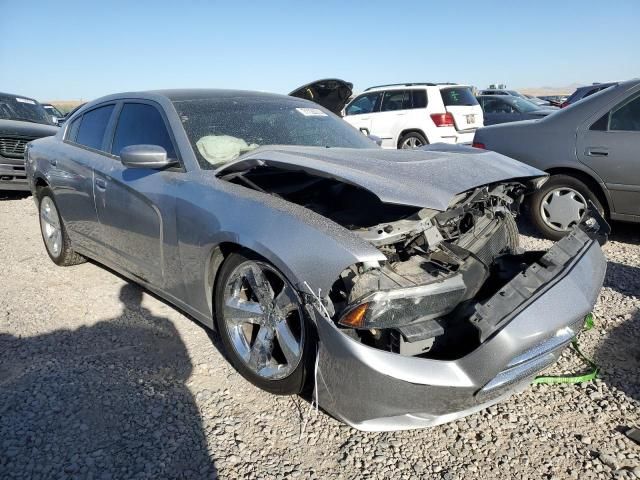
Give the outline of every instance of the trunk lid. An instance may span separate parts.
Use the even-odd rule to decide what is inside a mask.
[[[321,79],[302,86],[289,93],[290,96],[310,100],[338,115],[345,106],[352,94],[353,84],[339,79]]]
[[[454,86],[441,89],[441,95],[446,112],[452,114],[457,131],[473,130],[483,126],[483,115],[482,110],[477,100],[472,93],[471,88],[466,86]]]

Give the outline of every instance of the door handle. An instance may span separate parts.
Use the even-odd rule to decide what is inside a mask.
[[[96,187],[102,190],[105,190],[106,188],[106,182],[104,179],[100,178],[96,178],[95,181],[95,183]]]
[[[586,154],[589,156],[608,156],[609,152],[608,153],[608,149],[604,148],[596,147],[588,147],[586,150]]]

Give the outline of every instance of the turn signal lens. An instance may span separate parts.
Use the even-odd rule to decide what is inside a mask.
[[[340,319],[339,323],[345,326],[353,328],[363,328],[364,324],[365,317],[368,307],[369,303],[364,303],[359,305],[350,311],[344,316]]]
[[[485,144],[480,142],[475,142],[475,140],[472,144],[472,147],[480,149],[486,149],[486,145]]]

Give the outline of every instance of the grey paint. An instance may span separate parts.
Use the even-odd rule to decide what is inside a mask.
[[[46,182],[52,189],[75,249],[141,284],[213,328],[212,295],[214,269],[221,259],[215,254],[222,243],[230,241],[259,253],[281,271],[300,292],[309,293],[304,283],[324,297],[342,270],[355,263],[386,260],[380,251],[360,237],[324,217],[282,199],[220,180],[213,171],[201,170],[171,102],[162,93],[127,93],[97,100],[77,111],[71,120],[96,105],[115,101],[115,116],[123,99],[135,98],[152,102],[163,111],[181,161],[178,169],[125,168],[118,157],[62,141],[67,125],[56,136],[32,142],[26,169],[32,191],[38,182]],[[322,406],[337,417],[362,429],[408,428],[438,423],[497,401],[497,397],[478,401],[473,393],[503,369],[513,357],[567,325],[571,325],[592,307],[604,270],[604,258],[594,243],[564,282],[537,300],[488,342],[464,359],[448,362],[411,358],[371,349],[351,340],[308,305],[311,318],[317,323],[320,339],[318,385]],[[541,172],[495,154],[448,146],[432,146],[427,151],[405,152],[360,149],[359,155],[340,150],[277,148],[255,150],[247,161],[267,160],[316,171],[362,185],[388,200],[445,209],[454,194],[480,184],[518,177],[536,176]]]
[[[546,171],[561,168],[577,170],[587,175],[600,185],[604,192],[612,219],[640,222],[640,164],[637,153],[640,149],[640,132],[594,131],[589,130],[590,126],[603,115],[626,100],[640,93],[640,80],[632,80],[615,85],[540,120],[509,123],[487,127],[477,130],[474,141],[484,144],[487,148]],[[607,150],[607,156],[588,154],[592,150]]]
[[[474,148],[439,149],[435,148],[410,150],[352,149],[283,146],[279,147],[262,147],[219,169],[218,174],[246,169],[263,163],[284,168],[295,169],[339,179],[349,183],[361,186],[373,193],[385,203],[416,206],[441,210],[446,210],[454,196],[477,186],[498,182],[510,178],[530,178],[543,175],[540,171],[493,152],[484,152]]]

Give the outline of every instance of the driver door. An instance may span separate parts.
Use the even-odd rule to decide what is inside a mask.
[[[125,146],[145,144],[162,146],[167,152],[169,158],[177,158],[176,151],[163,114],[157,103],[135,100],[122,103],[113,132],[113,139],[108,148],[110,155],[104,157],[95,167],[95,201],[98,218],[101,225],[103,239],[112,261],[126,270],[145,281],[162,288],[166,284],[165,269],[168,256],[172,256],[165,245],[175,245],[175,240],[166,237],[176,230],[171,227],[175,221],[175,191],[183,171],[179,168],[157,170],[149,168],[127,168],[120,162],[119,153]]]

